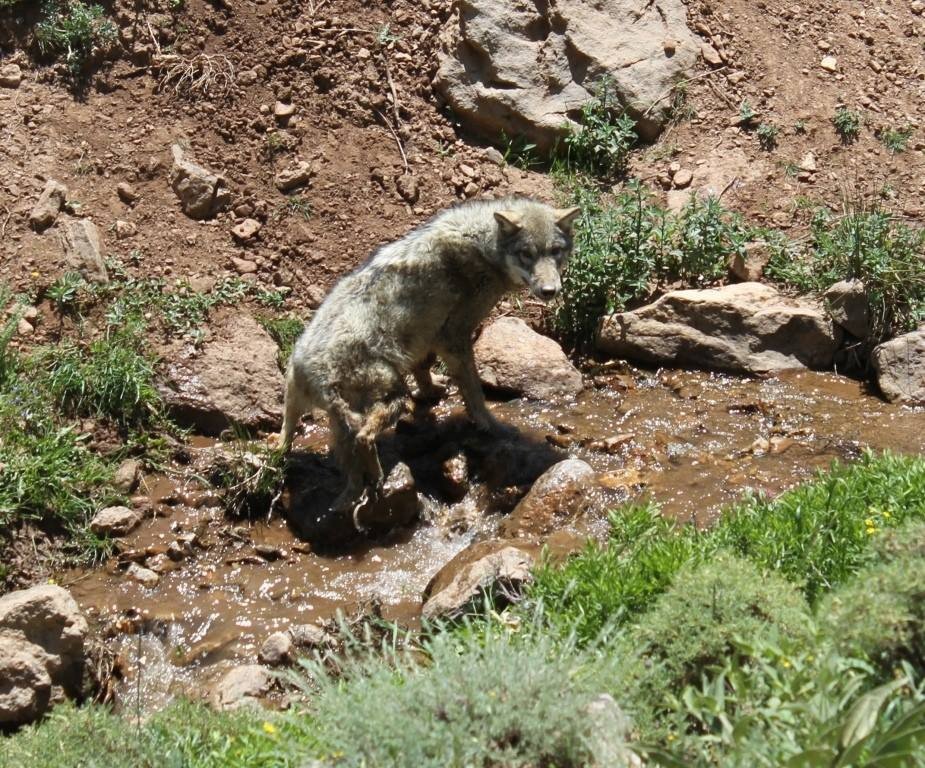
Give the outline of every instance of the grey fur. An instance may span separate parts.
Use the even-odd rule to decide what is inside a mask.
[[[473,332],[504,294],[524,285],[543,301],[553,298],[561,288],[560,273],[572,248],[571,225],[579,209],[559,210],[524,197],[467,202],[443,212],[399,240],[380,248],[367,262],[341,280],[330,293],[296,343],[288,366],[284,418],[279,444],[288,450],[300,417],[311,408],[324,408],[329,414],[333,450],[347,477],[347,487],[334,506],[345,509],[359,499],[365,489],[379,489],[383,476],[374,441],[378,433],[395,422],[402,411],[408,392],[405,376],[412,375],[423,398],[439,398],[443,391],[433,382],[429,368],[439,354],[463,396],[470,418],[481,429],[491,430],[494,423],[485,403],[472,352]]]

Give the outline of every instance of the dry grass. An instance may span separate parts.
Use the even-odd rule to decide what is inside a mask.
[[[169,53],[158,53],[154,60],[154,68],[160,71],[158,86],[161,91],[171,89],[176,96],[212,99],[221,99],[227,97],[235,85],[235,68],[231,61],[223,54],[198,54],[194,56],[186,56]]]

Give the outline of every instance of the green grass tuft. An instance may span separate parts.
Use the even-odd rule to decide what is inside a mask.
[[[859,113],[842,106],[837,109],[832,121],[836,131],[842,142],[847,145],[855,142],[860,135],[861,123],[861,117]]]

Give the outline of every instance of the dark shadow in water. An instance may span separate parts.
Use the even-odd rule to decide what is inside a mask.
[[[486,500],[486,513],[507,513],[542,473],[565,457],[564,452],[507,424],[501,435],[487,435],[480,432],[461,414],[437,418],[426,412],[401,420],[395,429],[383,434],[377,442],[383,470],[386,476],[399,461],[409,466],[417,491],[442,503],[452,503],[442,463],[456,456],[464,456],[467,464],[469,481],[483,487]],[[325,453],[295,450],[290,460],[287,492],[284,505],[289,526],[295,536],[311,543],[318,552],[355,554],[371,545],[371,535],[379,547],[385,541],[406,541],[412,530],[406,525],[384,525],[366,534],[357,533],[349,516],[330,512],[330,506],[342,488],[344,480],[334,460]]]

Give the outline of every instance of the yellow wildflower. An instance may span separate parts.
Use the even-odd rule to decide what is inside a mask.
[[[262,726],[264,732],[270,735],[275,735],[278,730],[276,726],[272,722],[265,721]]]

